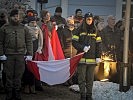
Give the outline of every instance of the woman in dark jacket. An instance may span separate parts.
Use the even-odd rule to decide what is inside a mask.
[[[92,91],[94,76],[94,71],[96,64],[96,63],[100,62],[100,52],[99,52],[100,50],[99,45],[101,41],[101,39],[98,35],[96,29],[94,25],[94,22],[92,13],[88,12],[90,13],[86,13],[84,17],[84,20],[82,24],[77,30],[77,31],[73,36],[73,45],[77,50],[78,53],[85,52],[79,63],[77,71],[78,73],[78,82],[80,90],[81,98],[81,100],[92,100]]]

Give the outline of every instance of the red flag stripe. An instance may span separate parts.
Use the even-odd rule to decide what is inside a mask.
[[[40,80],[39,67],[38,69],[37,63],[31,61],[27,61],[27,66],[29,70],[30,71],[31,71],[37,80]]]
[[[58,35],[55,28],[53,28],[52,33],[51,44],[54,56],[55,56],[55,60],[65,59],[63,51],[61,46],[60,41],[58,37]]]
[[[47,83],[47,84],[51,85],[60,84],[65,82],[69,79],[71,78],[74,73],[79,62],[79,61],[83,55],[83,53],[78,55],[77,55],[72,58],[68,59],[59,60],[45,61],[29,61],[27,62],[28,68],[35,76],[36,79],[37,77],[37,79]]]
[[[81,53],[75,56],[70,59],[70,77],[72,77],[76,70],[78,63],[82,57],[84,53]]]

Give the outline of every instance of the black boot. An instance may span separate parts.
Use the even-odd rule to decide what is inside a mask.
[[[39,91],[43,91],[44,90],[42,85],[41,81],[37,80],[35,80],[35,90]]]
[[[22,100],[21,97],[21,91],[19,90],[15,90],[15,100]]]
[[[93,96],[87,95],[86,96],[86,100],[93,100],[92,97]]]
[[[6,90],[6,99],[4,100],[13,100],[12,90],[8,91],[10,90]]]
[[[0,93],[5,93],[5,89],[3,85],[2,79],[0,79]]]
[[[86,95],[81,95],[81,99],[79,100],[86,100]]]

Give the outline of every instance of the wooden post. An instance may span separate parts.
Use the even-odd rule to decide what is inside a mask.
[[[128,81],[130,81],[130,78],[128,78],[130,72],[129,71],[131,70],[129,70],[131,66],[130,65],[128,60],[128,56],[129,46],[128,47],[129,43],[129,32],[130,18],[130,12],[131,4],[131,0],[126,0],[126,11],[125,22],[125,26],[124,39],[124,43],[123,58],[123,64],[122,73],[119,75],[122,77],[122,81],[120,81],[120,89],[118,90],[125,92],[129,90],[130,89],[130,85]]]

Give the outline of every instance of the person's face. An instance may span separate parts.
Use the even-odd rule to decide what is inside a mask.
[[[115,26],[115,17],[110,17],[108,20],[108,25],[111,26]]]
[[[101,31],[105,26],[104,22],[99,22],[97,26],[98,30]]]
[[[93,21],[93,18],[92,17],[88,17],[87,19],[86,17],[86,23],[89,25],[91,25]]]
[[[74,26],[74,20],[71,19],[67,21],[67,25],[70,26]]]
[[[60,16],[62,15],[62,12],[55,12],[55,15]]]
[[[76,16],[80,16],[81,18],[82,14],[82,11],[78,11],[76,15]]]
[[[11,20],[14,22],[19,22],[19,20],[20,18],[18,14],[17,14],[13,16],[11,16]]]
[[[44,15],[44,20],[46,21],[50,21],[50,17],[51,17],[50,13],[47,13],[45,17]]]
[[[29,24],[30,25],[28,26],[35,27],[37,26],[37,22],[35,21],[30,21]]]

